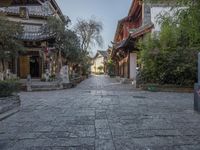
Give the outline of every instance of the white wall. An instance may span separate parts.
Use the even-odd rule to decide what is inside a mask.
[[[151,7],[151,20],[154,25],[155,29],[154,27],[154,31],[159,32],[160,30],[160,26],[157,21],[158,19],[159,14],[163,14],[167,12],[170,12],[170,9],[172,8],[168,7]]]
[[[130,53],[130,79],[134,79],[135,81],[136,77],[136,73],[137,61],[137,53]]]
[[[157,19],[158,21],[158,17],[160,14],[163,15],[166,13],[170,15],[171,17],[177,10],[186,9],[188,8],[186,7],[180,7],[174,8],[167,6],[169,7],[163,6],[156,6],[152,5],[151,8],[151,20],[153,24],[154,22],[154,27],[155,27],[154,31],[157,32],[161,31],[160,30],[160,27],[162,27],[158,24]]]
[[[103,66],[104,68],[104,58],[102,56],[98,56],[100,57],[97,57],[94,61],[93,65],[91,67],[91,71],[94,72],[99,72],[98,68],[99,66]],[[102,71],[103,71],[103,70],[102,69]]]

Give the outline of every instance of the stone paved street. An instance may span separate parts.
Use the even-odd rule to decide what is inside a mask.
[[[35,92],[29,93],[23,92],[20,94],[22,102],[20,112],[0,122],[0,150],[95,150],[182,150],[200,150],[200,114],[193,111],[193,94],[183,93],[171,93],[149,92],[136,90],[129,85],[122,85],[115,81],[115,79],[111,79],[105,76],[94,76],[82,82],[80,85],[73,89],[59,91],[41,92]]]

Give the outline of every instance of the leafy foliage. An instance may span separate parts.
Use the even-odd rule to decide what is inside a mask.
[[[104,67],[103,66],[99,66],[97,69],[101,72],[103,71]]]
[[[70,22],[70,20],[69,19],[64,22],[60,20],[55,17],[49,17],[47,23],[46,28],[47,32],[49,32],[55,35],[55,42],[54,47],[55,45],[56,49],[60,51],[67,61],[67,62],[71,63],[75,63],[80,61],[80,41],[78,37],[75,32],[72,31],[68,29],[68,25]]]
[[[50,17],[49,19],[48,17],[48,22],[46,28],[47,32],[53,33],[55,36],[55,46],[59,53],[60,51],[66,60],[67,62],[73,66],[75,66],[79,69],[77,69],[80,74],[87,74],[90,64],[91,61],[89,56],[89,52],[87,51],[83,51],[81,47],[81,40],[77,33],[76,32],[69,29],[68,30],[68,25],[70,22],[70,20],[67,21],[63,23],[62,21],[54,17]],[[81,67],[81,71],[80,69]]]
[[[197,75],[197,54],[199,50],[200,46],[200,22],[199,24],[200,16],[200,2],[196,2],[195,4],[191,5],[186,9],[178,10],[174,15],[166,14],[158,18],[161,24],[161,32],[157,35],[147,35],[144,39],[139,42],[139,46],[142,50],[140,54],[142,70],[141,75],[141,79],[143,82],[165,84],[174,84],[184,86],[182,85],[187,85],[187,86],[191,85],[195,82]]]
[[[103,27],[102,28],[102,23],[97,21],[93,19],[88,20],[79,19],[76,25],[75,26],[75,31],[79,37],[81,41],[81,47],[82,51],[86,51],[85,52],[89,51],[90,46],[93,45],[97,44],[98,46],[102,46],[103,42],[101,34]]]
[[[20,86],[19,82],[18,82],[14,80],[7,80],[3,81],[0,81],[0,97],[4,97],[11,96],[14,92],[18,92],[20,87]]]
[[[17,36],[21,34],[22,30],[20,23],[12,22],[8,20],[2,16],[0,16],[0,59],[4,67],[4,60],[8,59],[12,57],[16,56],[16,55],[20,50],[24,50],[24,47],[23,47],[21,42],[16,39]]]
[[[64,47],[63,53],[65,57],[69,62],[74,63],[79,63],[81,59],[81,54],[80,41],[78,37],[75,32],[74,32],[70,30],[66,30],[65,32]]]
[[[77,23],[74,28],[75,33],[76,33],[80,40],[81,56],[80,64],[81,66],[82,72],[81,70],[82,74],[88,74],[89,69],[91,65],[91,58],[89,55],[91,46],[94,46],[96,43],[98,46],[102,46],[103,44],[103,40],[101,35],[102,29],[103,31],[102,23],[97,21],[93,19],[87,20],[79,19]]]
[[[64,22],[57,18],[52,16],[53,17],[48,17],[46,26],[45,28],[46,32],[53,34],[54,34],[55,38],[55,43],[54,45],[57,50],[62,51],[64,50],[64,44],[66,36],[66,29],[70,21],[70,20]]]
[[[115,67],[113,60],[111,59],[109,59],[107,63],[108,71],[108,75],[113,76],[114,76],[114,65]]]

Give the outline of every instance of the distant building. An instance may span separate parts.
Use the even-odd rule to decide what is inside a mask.
[[[21,78],[26,78],[28,74],[35,78],[40,78],[47,68],[52,75],[59,71],[60,67],[58,61],[60,61],[57,54],[56,55],[56,50],[54,46],[55,39],[54,34],[47,31],[45,31],[45,25],[49,16],[54,16],[58,18],[62,21],[64,21],[64,17],[60,9],[55,0],[49,0],[47,1],[43,0],[37,1],[39,0],[28,0],[24,1],[18,0],[14,0],[16,1],[12,1],[11,6],[5,7],[0,7],[0,13],[5,14],[8,20],[15,22],[21,22],[23,27],[23,34],[16,38],[22,41],[26,50],[24,53],[19,53],[14,59],[9,61],[8,68],[11,72],[15,74]]]
[[[160,30],[160,25],[156,22],[156,18],[159,13],[164,13],[164,11],[169,11],[170,9],[169,4],[166,3],[168,2],[161,3],[163,4],[158,3],[154,4],[149,3],[145,3],[140,0],[132,0],[132,3],[130,9],[128,13],[128,16],[118,21],[118,23],[114,39],[112,52],[111,54],[111,58],[113,61],[115,65],[115,74],[123,78],[128,78],[134,80],[136,79],[137,69],[136,71],[137,65],[137,55],[139,50],[137,46],[137,44],[138,40],[143,38],[147,33],[158,33]]]
[[[107,63],[108,55],[107,51],[102,51],[98,50],[95,56],[92,61],[91,72],[97,74],[102,73],[106,73],[107,71],[106,72],[107,68]]]

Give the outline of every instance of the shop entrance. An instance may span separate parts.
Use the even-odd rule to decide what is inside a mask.
[[[36,78],[40,77],[39,76],[39,56],[30,56],[30,73],[31,77]]]

